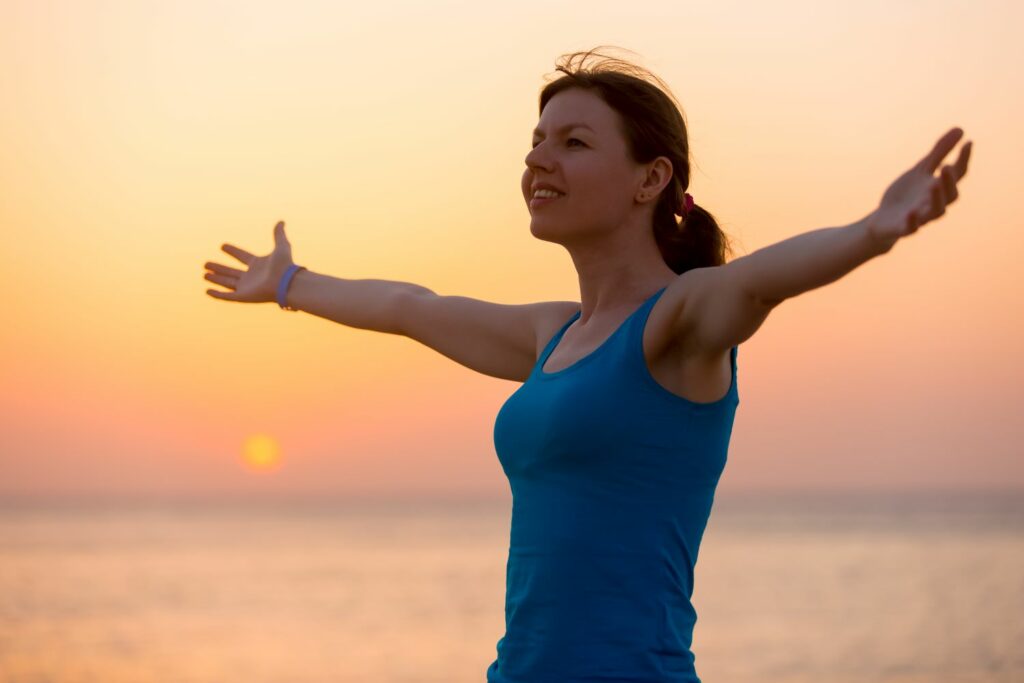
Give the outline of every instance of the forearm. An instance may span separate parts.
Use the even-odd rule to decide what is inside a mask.
[[[868,225],[873,216],[869,215],[861,220],[846,226],[823,228],[800,234],[756,251],[733,262],[747,292],[757,300],[774,305],[784,300],[835,281],[872,258],[888,251],[892,245],[883,245],[869,232]]]
[[[401,298],[411,292],[430,292],[427,288],[411,283],[377,279],[344,279],[300,269],[293,277],[286,294],[286,305],[347,326],[395,334],[399,334],[400,327],[398,318]]]

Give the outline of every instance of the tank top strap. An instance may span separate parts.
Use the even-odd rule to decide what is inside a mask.
[[[642,338],[645,327],[651,311],[656,303],[668,287],[663,287],[645,301],[631,317],[628,338],[628,342],[631,347],[642,349]]]
[[[622,352],[628,363],[634,364],[638,361],[642,364],[646,364],[643,349],[643,334],[652,309],[667,288],[667,286],[659,290],[645,301],[630,317],[627,330],[622,341]],[[635,372],[635,367],[630,369]]]
[[[533,373],[536,373],[543,365],[570,325],[581,315],[581,311],[576,311],[561,327],[551,338],[541,352],[533,368]]]
[[[628,344],[627,355],[632,357],[634,363],[639,363],[638,369],[646,376],[650,376],[647,367],[643,349],[643,334],[652,309],[666,288],[662,288],[638,309],[631,322],[627,344]],[[677,397],[683,402],[698,406],[708,406],[721,404],[729,396],[738,399],[737,366],[738,346],[733,345],[730,350],[731,380],[730,387],[726,395],[712,403],[696,403]]]

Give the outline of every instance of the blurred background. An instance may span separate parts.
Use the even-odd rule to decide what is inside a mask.
[[[1018,263],[1024,239],[1015,202],[1022,153],[1020,5],[1007,1],[710,3],[523,2],[505,7],[469,2],[376,2],[358,9],[329,2],[5,2],[0,8],[0,281],[5,296],[0,333],[0,681],[481,681],[501,636],[511,494],[492,447],[493,418],[517,383],[479,375],[406,338],[344,327],[301,312],[211,299],[203,263],[241,264],[219,249],[225,241],[261,255],[273,249],[272,225],[284,219],[297,264],[338,277],[412,281],[439,292],[508,303],[580,298],[575,272],[564,248],[532,238],[519,183],[543,87],[561,54],[608,44],[665,80],[684,108],[694,162],[690,191],[735,241],[734,258],[807,230],[850,223],[874,209],[887,186],[955,125],[974,143],[970,169],[946,215],[841,280],[784,303],[738,354],[740,407],[696,575],[695,667],[705,681],[1014,681],[1024,679],[1024,419],[1024,313]]]

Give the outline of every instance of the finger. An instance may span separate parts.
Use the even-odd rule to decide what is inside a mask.
[[[917,230],[918,226],[917,212],[913,211],[907,217],[907,234],[912,234]]]
[[[238,299],[229,292],[222,292],[218,290],[208,289],[207,288],[206,293],[211,296],[218,299],[235,301]]]
[[[956,180],[958,180],[965,175],[972,148],[973,141],[967,141],[961,148],[959,156],[954,166],[956,173]]]
[[[943,192],[942,183],[936,179],[931,186],[931,198],[930,211],[929,215],[935,218],[942,216],[945,212],[945,203],[943,200]]]
[[[223,244],[221,249],[233,256],[247,265],[256,257],[245,250],[230,244]]]
[[[203,266],[207,269],[223,275],[234,277],[239,277],[245,272],[240,270],[216,263],[212,262],[208,262]]]
[[[204,278],[210,281],[232,289],[237,289],[237,279],[230,277],[213,273],[204,273]]]
[[[922,159],[920,163],[921,168],[932,174],[942,161],[955,146],[958,140],[962,137],[963,133],[962,129],[955,127],[942,136],[937,142],[929,154]]]
[[[284,221],[279,221],[275,226],[274,231],[274,235],[275,241],[279,242],[288,243],[288,240],[285,234],[284,227]]]
[[[958,191],[956,187],[956,180],[954,176],[955,172],[952,167],[947,165],[942,168],[941,175],[945,201],[947,205],[956,200],[958,196]]]

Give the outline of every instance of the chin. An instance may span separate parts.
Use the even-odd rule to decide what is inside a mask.
[[[530,222],[530,231],[533,236],[539,239],[546,239],[547,235],[550,231],[550,226],[545,226],[544,221],[543,220],[539,220],[534,216],[531,215]]]
[[[566,230],[564,225],[554,222],[548,219],[531,216],[530,227],[531,234],[536,238],[545,241],[556,243],[561,243]]]

